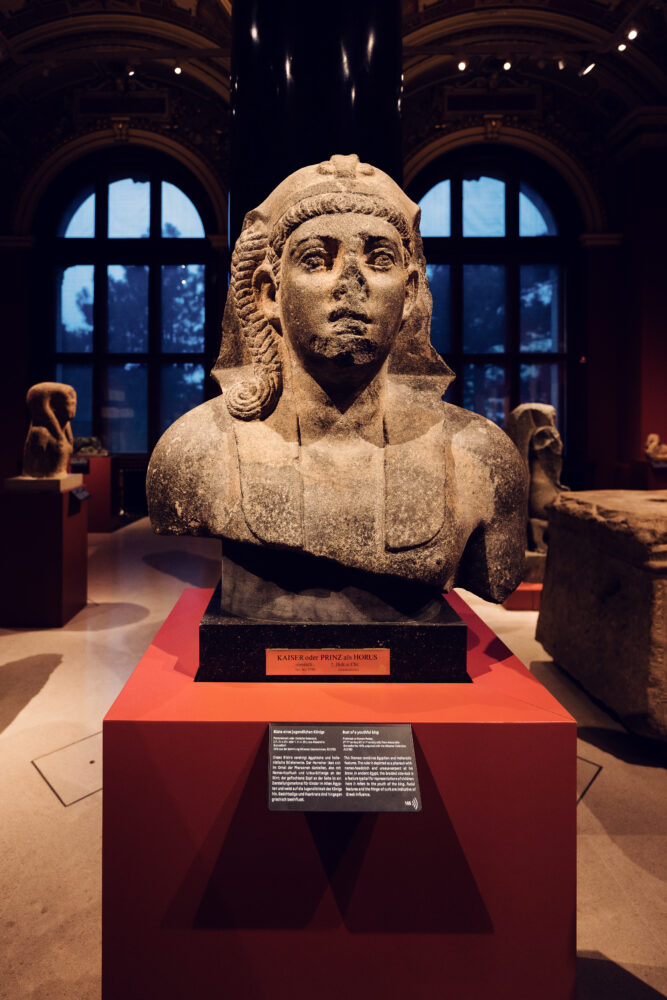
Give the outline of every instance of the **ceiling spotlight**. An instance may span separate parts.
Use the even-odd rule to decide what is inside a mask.
[[[126,73],[128,77],[133,77],[135,74],[135,70],[133,66],[129,64],[126,68]]]
[[[458,70],[462,72],[466,70],[467,68],[467,62],[464,60],[462,60],[458,62]]]
[[[636,28],[632,28],[627,32],[627,36],[628,40],[633,41],[638,37],[638,31]]]
[[[503,70],[508,71],[512,68],[512,64],[510,60],[506,60],[503,64]]]
[[[565,69],[566,65],[565,60],[561,58],[562,59],[558,59],[557,64],[558,70],[561,71]]]
[[[627,45],[624,43],[620,43],[617,47],[618,52],[623,52],[627,50]]]
[[[173,70],[174,74],[179,75],[182,73],[182,68],[180,65],[176,65]]]
[[[596,64],[594,61],[592,61],[586,65],[580,70],[578,75],[582,77],[587,75],[595,68]]]

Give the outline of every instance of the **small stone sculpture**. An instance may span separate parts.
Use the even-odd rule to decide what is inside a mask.
[[[551,404],[527,403],[518,406],[508,415],[507,432],[516,445],[526,464],[530,477],[527,534],[527,546],[529,551],[547,553],[547,542],[545,536],[548,518],[548,507],[561,493],[570,489],[560,483],[563,445],[556,423],[556,410]]]
[[[23,476],[41,479],[55,479],[67,476],[67,466],[73,450],[73,437],[70,422],[75,417],[77,399],[75,389],[70,385],[54,382],[41,382],[28,389],[26,400],[30,414],[30,424],[23,452]]]
[[[505,433],[485,418],[443,402],[443,393],[454,375],[429,344],[431,301],[419,228],[419,209],[388,176],[352,155],[339,156],[289,175],[247,219],[234,251],[220,355],[213,371],[224,393],[182,416],[164,433],[151,458],[147,480],[149,511],[155,532],[220,536],[223,540],[222,609],[236,616],[304,621],[356,621],[428,616],[439,594],[457,584],[500,603],[521,579],[525,530],[526,475],[519,454]]]
[[[645,452],[647,459],[653,468],[667,468],[667,443],[662,443],[658,434],[653,433],[648,435],[645,447]]]
[[[105,457],[109,455],[108,451],[103,445],[99,437],[93,436],[82,436],[74,438],[74,448],[74,456],[77,457],[81,456],[86,457],[90,456]]]

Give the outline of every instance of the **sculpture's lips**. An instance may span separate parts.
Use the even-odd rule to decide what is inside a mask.
[[[333,310],[329,315],[328,320],[333,323],[339,323],[344,320],[343,325],[347,328],[353,329],[360,324],[365,325],[372,323],[370,317],[367,315],[345,307],[341,307]]]

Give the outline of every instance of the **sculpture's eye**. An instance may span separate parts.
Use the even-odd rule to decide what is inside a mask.
[[[307,271],[314,272],[327,269],[330,265],[328,256],[324,250],[312,250],[307,252],[301,257],[300,262],[301,266]]]
[[[395,265],[395,257],[391,250],[384,248],[379,248],[372,251],[368,256],[368,262],[370,266],[377,270],[386,271]]]

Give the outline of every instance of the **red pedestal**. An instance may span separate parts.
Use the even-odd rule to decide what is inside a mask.
[[[457,1000],[573,1000],[575,957],[575,801],[576,728],[574,721],[455,594],[449,600],[470,626],[469,684],[395,684],[195,683],[197,624],[212,591],[186,590],[104,720],[103,1000],[180,1000],[184,997],[277,998],[450,998]],[[410,722],[413,726],[423,805],[421,814],[309,814],[267,811],[267,726],[268,722]]]
[[[539,610],[540,606],[543,584],[541,583],[524,583],[519,584],[517,588],[503,603],[503,607],[509,610]]]
[[[87,603],[87,502],[79,502],[70,491],[17,491],[0,492],[0,544],[3,555],[3,566],[0,578],[0,625],[7,627],[56,627],[64,624]]]
[[[90,492],[88,518],[88,531],[93,532],[111,532],[115,526],[115,519],[112,512],[111,495],[111,456],[86,456],[89,460],[89,472],[84,474],[84,486]]]

